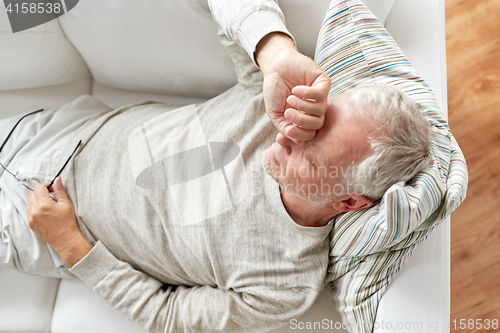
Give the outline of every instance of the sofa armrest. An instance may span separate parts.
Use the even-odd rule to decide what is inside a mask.
[[[416,332],[450,332],[450,219],[446,218],[436,229],[423,244],[416,248],[412,256],[395,278],[380,302],[376,322],[375,333],[394,332],[399,322],[403,325],[401,331]],[[386,21],[386,27],[410,61],[433,91],[445,117],[447,117],[447,89],[444,0],[423,0],[419,1],[407,0],[397,0]]]
[[[422,77],[429,85],[433,91],[440,106],[445,116],[447,116],[447,84],[445,19],[444,0],[421,0],[417,1],[409,0],[397,0],[391,10],[386,20],[385,26],[409,60]]]

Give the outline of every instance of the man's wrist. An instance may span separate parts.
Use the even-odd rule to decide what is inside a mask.
[[[284,33],[280,32],[272,32],[267,35],[258,43],[256,47],[255,58],[258,65],[265,76],[268,73],[273,62],[280,53],[292,50],[293,51],[297,52],[295,44],[292,38],[288,35]]]
[[[56,250],[64,261],[71,267],[77,263],[87,255],[93,247],[91,243],[87,239],[83,237],[84,236],[80,234],[74,238],[71,242],[71,244],[62,250]]]

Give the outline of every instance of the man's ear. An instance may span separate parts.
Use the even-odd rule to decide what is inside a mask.
[[[348,198],[337,202],[333,202],[333,208],[341,212],[347,212],[370,207],[373,203],[371,199],[365,196],[358,195],[354,195],[349,197]]]

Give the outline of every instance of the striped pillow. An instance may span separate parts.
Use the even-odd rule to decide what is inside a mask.
[[[430,232],[464,200],[467,186],[467,171],[464,157],[445,120],[429,87],[411,65],[387,31],[360,0],[332,0],[318,37],[315,60],[332,80],[330,96],[344,93],[361,84],[377,82],[393,85],[407,94],[418,106],[432,125],[433,134],[431,147],[433,156],[433,164],[422,170],[407,184],[400,182],[393,185],[386,192],[380,202],[368,209],[345,213],[335,218],[335,224],[330,236],[330,261],[327,280],[328,289],[346,323],[350,323],[353,332],[371,332],[376,315],[377,306],[390,281],[408,258],[416,246],[426,239]]]

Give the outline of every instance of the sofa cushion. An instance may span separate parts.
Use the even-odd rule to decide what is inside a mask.
[[[202,103],[206,101],[206,99],[201,98],[177,96],[165,94],[130,91],[122,90],[105,86],[96,81],[94,81],[92,85],[92,95],[113,109],[115,109],[130,104],[135,104],[147,101],[161,102],[171,106],[182,106],[192,104]]]
[[[222,46],[217,35],[217,27],[213,20],[206,0],[181,0],[173,1],[151,0],[144,3],[130,0],[103,0],[101,1],[82,1],[73,9],[59,19],[65,33],[82,55],[89,67],[95,80],[101,84],[112,88],[131,91],[210,98],[226,90],[236,82],[236,78],[232,63]],[[288,27],[297,38],[299,50],[311,56],[314,54],[315,41],[324,14],[330,0],[303,1],[293,0],[282,0],[280,4],[289,22]],[[372,8],[383,21],[395,0],[370,0]]]
[[[299,0],[281,0],[279,3],[285,15],[287,27],[296,40],[299,50],[303,53],[312,58],[314,57],[317,37],[319,31],[326,12],[331,0],[311,0],[307,1]],[[394,4],[395,0],[363,0],[363,2],[373,13],[382,24],[385,24],[385,21],[391,10]]]
[[[0,333],[13,333],[17,332],[44,333],[50,331],[52,312],[60,279],[34,276],[21,273],[3,268],[0,268]]]
[[[203,97],[210,97],[232,86],[235,81],[235,73],[230,60],[218,39],[217,30],[206,1],[190,0],[167,1],[153,0],[142,2],[130,0],[103,0],[99,1],[82,1],[70,12],[59,19],[66,34],[82,55],[89,67],[95,80],[104,85],[118,89],[154,93],[166,93],[172,95],[185,95]]]
[[[91,77],[85,79],[65,84],[37,87],[35,88],[0,91],[0,105],[2,106],[0,110],[0,119],[36,110],[42,108],[47,109],[58,108],[82,95],[91,93],[92,83]]]
[[[63,84],[82,80],[89,77],[89,71],[80,55],[65,36],[57,19],[30,29],[12,34],[5,6],[0,4],[0,90],[22,89]]]
[[[91,288],[79,280],[63,279],[60,284],[54,309],[52,321],[51,333],[111,333],[115,332],[124,333],[145,333],[146,331],[135,323],[129,320],[118,311],[112,308],[96,295]]]

